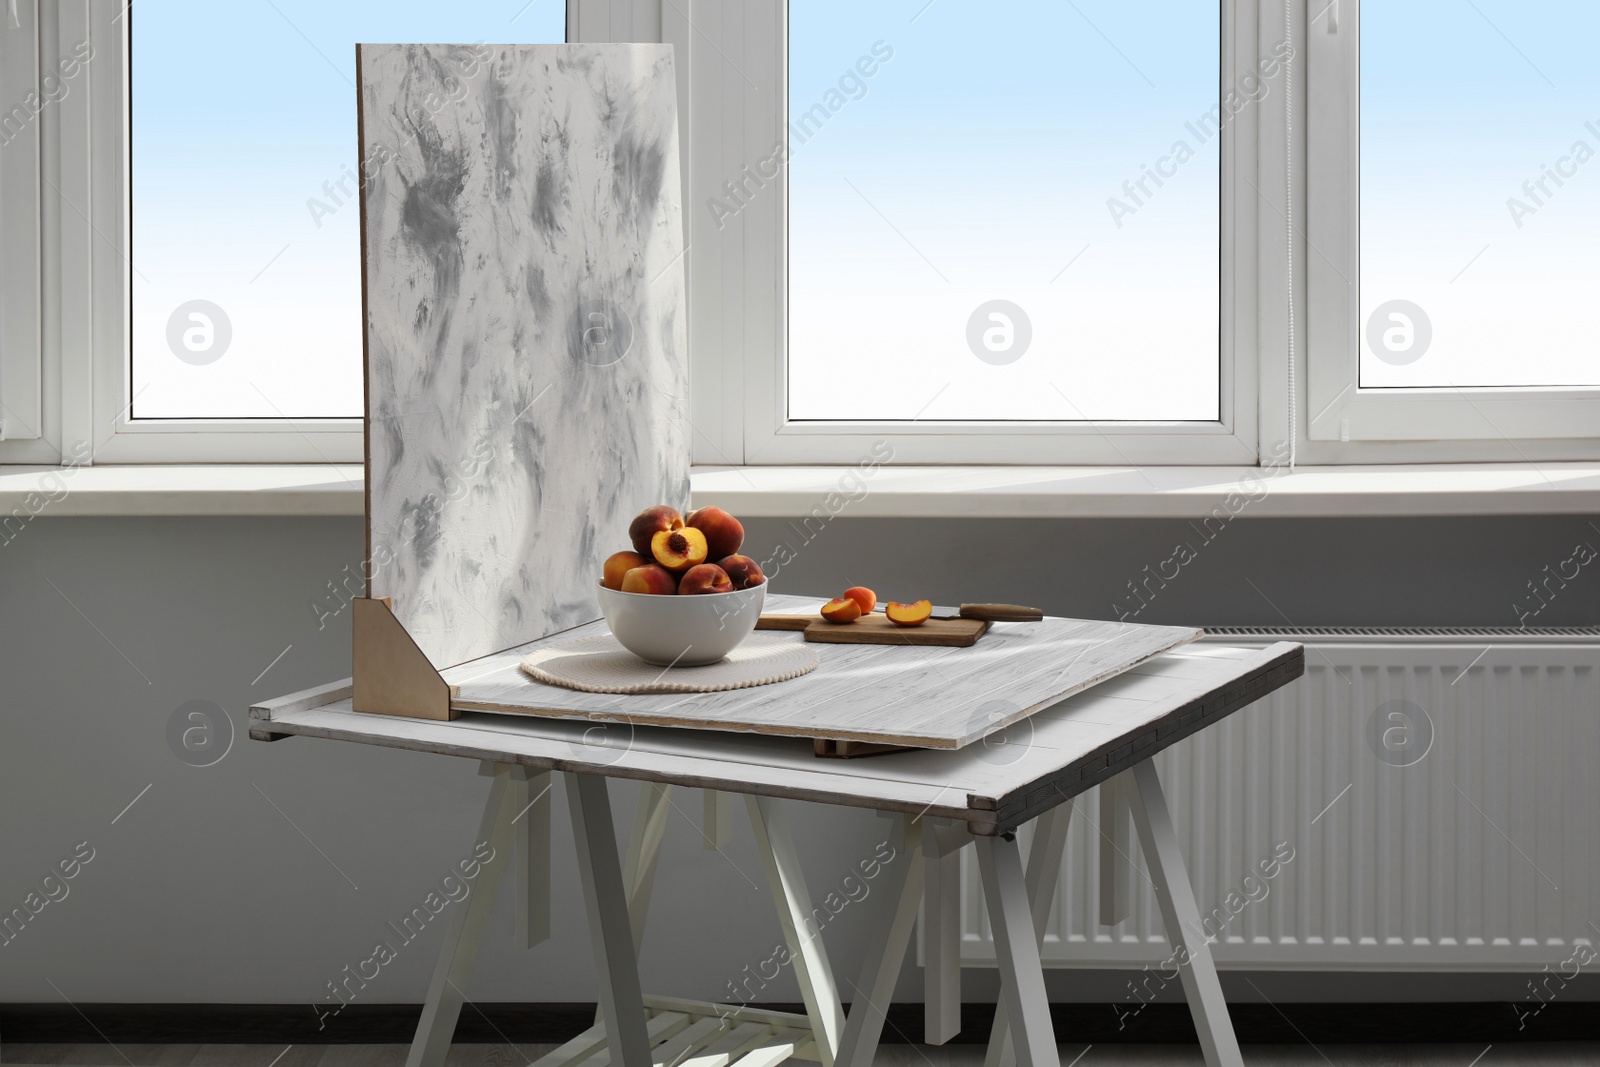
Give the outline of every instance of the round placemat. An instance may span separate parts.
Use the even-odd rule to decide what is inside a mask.
[[[612,634],[603,634],[547,647],[526,655],[520,662],[521,671],[538,681],[584,692],[625,694],[679,692],[713,692],[751,687],[787,680],[807,674],[818,666],[817,654],[800,642],[762,634],[752,634],[719,662],[701,666],[667,668],[650,665],[622,647]]]

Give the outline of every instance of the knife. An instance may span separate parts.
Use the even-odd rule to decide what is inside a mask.
[[[954,610],[947,607],[935,607],[930,619],[945,620],[960,618],[981,620],[993,622],[1040,622],[1045,616],[1041,609],[1020,605],[992,603],[964,603]]]
[[[961,618],[995,622],[1039,622],[1045,617],[1040,609],[1020,605],[998,604],[962,604],[959,608],[939,607],[929,619],[946,620]],[[756,625],[758,629],[804,630],[809,624],[818,620],[818,616],[814,614],[803,615],[763,614]],[[875,608],[880,614],[882,609]]]

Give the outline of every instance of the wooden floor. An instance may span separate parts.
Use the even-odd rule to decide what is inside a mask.
[[[0,1044],[0,1063],[93,1065],[105,1067],[403,1067],[407,1045],[320,1045],[276,1046],[233,1044],[195,1045],[125,1045]],[[1332,1065],[1336,1067],[1568,1067],[1600,1063],[1600,1043],[1531,1043],[1492,1045],[1346,1045],[1300,1046],[1244,1045],[1245,1062],[1262,1065]],[[1151,1045],[1060,1046],[1061,1067],[1185,1067],[1204,1063],[1197,1046]],[[883,1045],[876,1062],[884,1067],[982,1067],[984,1047],[975,1043],[935,1047],[903,1045]],[[554,1047],[547,1045],[456,1045],[451,1051],[446,1067],[524,1067]]]

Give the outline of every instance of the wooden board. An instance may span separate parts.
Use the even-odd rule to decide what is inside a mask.
[[[882,614],[869,614],[847,624],[836,624],[820,619],[811,622],[804,631],[805,640],[812,642],[842,644],[882,644],[910,646],[971,647],[992,625],[982,620],[960,618],[946,619],[930,619],[914,627],[897,626]]]
[[[518,670],[522,656],[535,649],[607,631],[602,621],[442,672],[445,682],[460,688],[451,706],[458,709],[626,723],[948,749],[969,745],[1064,698],[1199,637],[1199,629],[1051,618],[1035,623],[995,624],[984,640],[968,648],[867,644],[821,644],[816,647],[820,667],[806,676],[780,683],[721,693],[612,695],[583,693],[537,683]],[[766,601],[776,612],[815,613],[823,600],[771,594]],[[779,640],[804,640],[797,633],[770,635]]]
[[[1005,732],[1002,744],[974,745],[960,751],[908,751],[860,761],[815,759],[810,742],[793,739],[646,727],[598,729],[590,722],[468,712],[454,723],[354,714],[347,698],[308,708],[303,694],[251,708],[251,738],[303,735],[551,769],[964,820],[975,834],[1007,832],[1301,676],[1304,653],[1300,645],[1281,641],[1258,650],[1197,643],[1167,654],[1057,704]]]
[[[436,670],[600,618],[593,583],[605,556],[626,546],[627,524],[641,508],[658,503],[688,507],[689,424],[680,172],[672,48],[658,43],[598,45],[361,45],[358,54],[366,391],[368,597],[392,597],[394,614]]]

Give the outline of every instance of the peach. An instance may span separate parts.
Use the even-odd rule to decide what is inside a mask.
[[[717,565],[727,573],[733,584],[733,588],[737,590],[749,589],[764,583],[765,577],[758,563],[746,555],[734,554],[721,559]]]
[[[678,591],[679,595],[689,595],[715,593],[726,593],[734,590],[734,586],[727,572],[721,567],[715,564],[702,563],[689,568],[680,581]]]
[[[651,561],[637,553],[630,551],[620,551],[609,556],[604,562],[602,584],[608,589],[621,590],[623,577],[629,570],[646,565]]]
[[[682,516],[676,509],[666,505],[656,505],[646,509],[633,519],[629,528],[629,537],[635,551],[647,560],[651,558],[651,540],[658,531],[671,531],[681,529],[684,525]]]
[[[676,594],[678,586],[678,577],[667,569],[654,562],[628,570],[622,580],[621,591],[631,593],[665,595]]]
[[[820,610],[821,617],[828,622],[841,624],[852,622],[861,617],[862,613],[859,602],[851,598],[840,597],[830,600]]]
[[[700,530],[705,536],[708,547],[708,558],[719,559],[737,553],[744,541],[744,530],[742,524],[729,513],[720,508],[709,506],[700,508],[690,513],[685,520],[686,526]]]
[[[651,551],[656,562],[670,570],[681,572],[705,562],[708,556],[706,538],[702,532],[692,527],[684,527],[676,530],[661,530],[655,533],[651,540]]]
[[[869,588],[862,586],[855,586],[844,591],[843,597],[854,600],[860,605],[862,614],[868,614],[872,612],[877,602],[876,594]]]
[[[888,602],[884,611],[891,622],[900,626],[914,626],[922,624],[932,613],[932,603],[926,599],[910,603]]]

